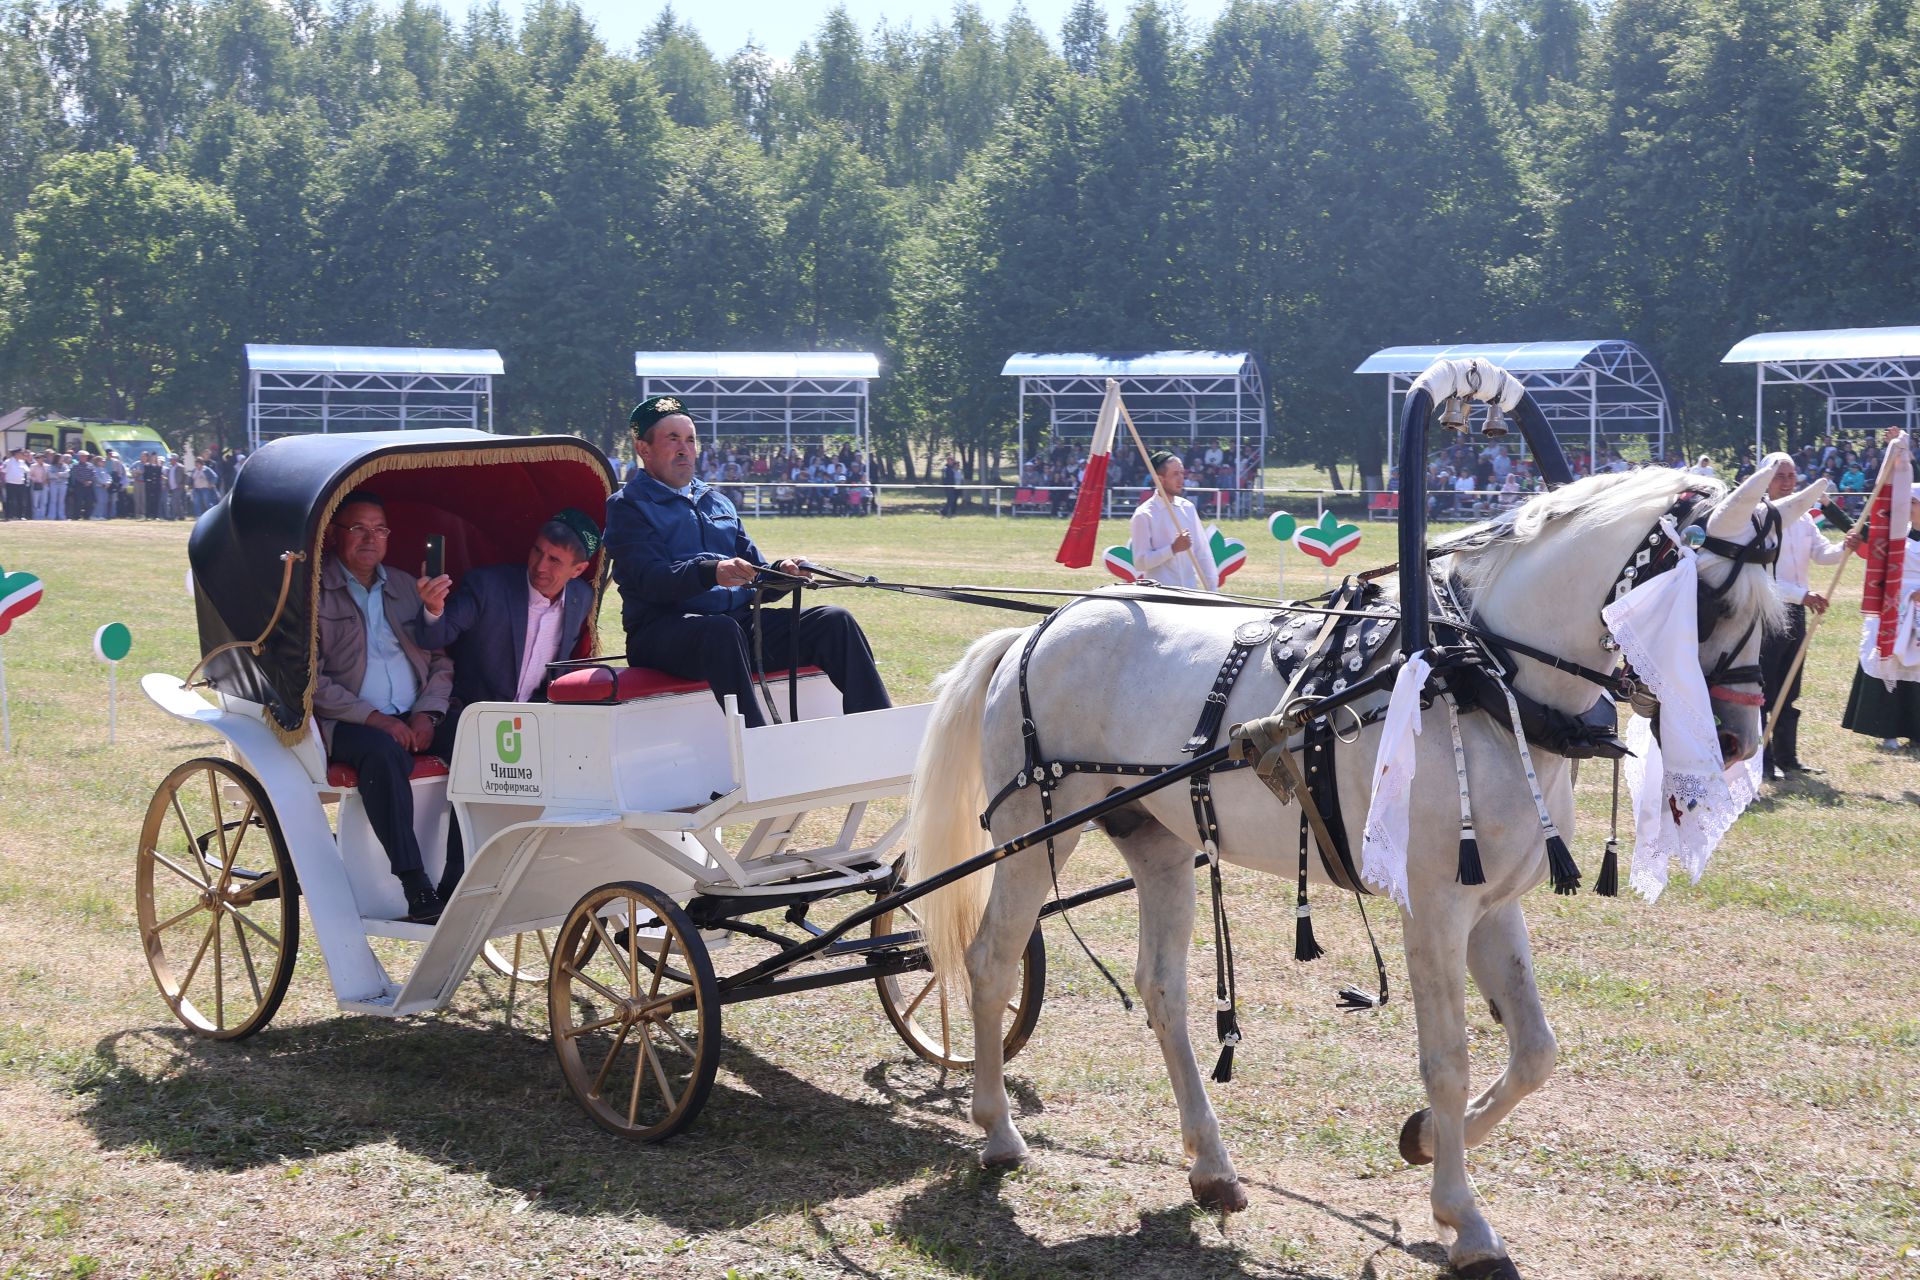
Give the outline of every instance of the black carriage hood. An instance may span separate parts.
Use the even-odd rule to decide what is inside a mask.
[[[344,495],[355,489],[372,490],[386,501],[392,533],[386,562],[404,572],[418,574],[427,534],[443,535],[449,574],[488,564],[522,562],[540,525],[563,507],[578,507],[604,528],[606,502],[615,482],[606,457],[591,443],[573,436],[512,437],[462,429],[282,437],[263,446],[245,462],[230,494],[197,520],[188,545],[205,681],[222,693],[262,704],[281,739],[292,743],[304,734],[310,712],[323,533]],[[595,586],[597,618],[601,552],[586,578]]]

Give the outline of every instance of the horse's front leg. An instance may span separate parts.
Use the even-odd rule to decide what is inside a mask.
[[[1509,1065],[1499,1078],[1467,1106],[1464,1141],[1469,1148],[1479,1145],[1524,1097],[1540,1088],[1553,1072],[1558,1049],[1536,989],[1526,925],[1518,902],[1512,902],[1484,916],[1468,936],[1467,964],[1496,1021],[1502,1023],[1509,1045]],[[1430,1163],[1434,1154],[1430,1111],[1424,1110],[1410,1117],[1402,1133],[1401,1150],[1411,1164]]]
[[[1423,902],[1415,915],[1403,915],[1409,974],[1416,1009],[1420,1066],[1429,1101],[1428,1124],[1434,1168],[1430,1199],[1435,1222],[1454,1237],[1447,1243],[1450,1262],[1464,1278],[1518,1277],[1506,1255],[1505,1244],[1477,1208],[1475,1191],[1465,1165],[1467,1109],[1470,1075],[1465,1016],[1467,922],[1472,903]]]
[[[1185,1154],[1193,1161],[1188,1178],[1194,1199],[1201,1205],[1224,1212],[1242,1211],[1249,1202],[1222,1140],[1190,1040],[1187,1016],[1187,968],[1195,911],[1193,857],[1188,844],[1154,821],[1117,842],[1137,885],[1141,934],[1135,975],[1136,987],[1163,1054],[1178,1106]]]

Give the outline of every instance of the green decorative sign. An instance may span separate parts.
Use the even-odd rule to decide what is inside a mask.
[[[116,663],[127,658],[131,648],[131,632],[123,623],[113,622],[100,627],[94,635],[93,645],[96,656],[103,661]]]

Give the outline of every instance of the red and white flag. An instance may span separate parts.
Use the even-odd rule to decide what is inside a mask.
[[[1906,602],[1901,588],[1906,564],[1912,488],[1912,467],[1907,436],[1900,434],[1886,445],[1877,498],[1868,514],[1869,528],[1862,549],[1867,561],[1861,612],[1876,624],[1872,644],[1873,656],[1883,660],[1892,658],[1901,635],[1903,607]]]
[[[1057,562],[1068,567],[1084,569],[1093,563],[1112,447],[1121,411],[1120,392],[1118,382],[1109,378],[1070,522],[1056,557]]]

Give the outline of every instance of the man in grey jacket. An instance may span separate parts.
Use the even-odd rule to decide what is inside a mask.
[[[438,887],[427,877],[414,829],[410,776],[416,752],[450,757],[454,725],[446,716],[453,675],[452,662],[442,653],[423,650],[412,638],[422,616],[421,600],[411,575],[388,571],[383,562],[390,534],[382,499],[368,491],[354,491],[343,500],[327,531],[317,618],[318,661],[312,705],[331,761],[355,768],[364,811],[404,891],[410,922],[432,922],[464,871],[452,851]]]

